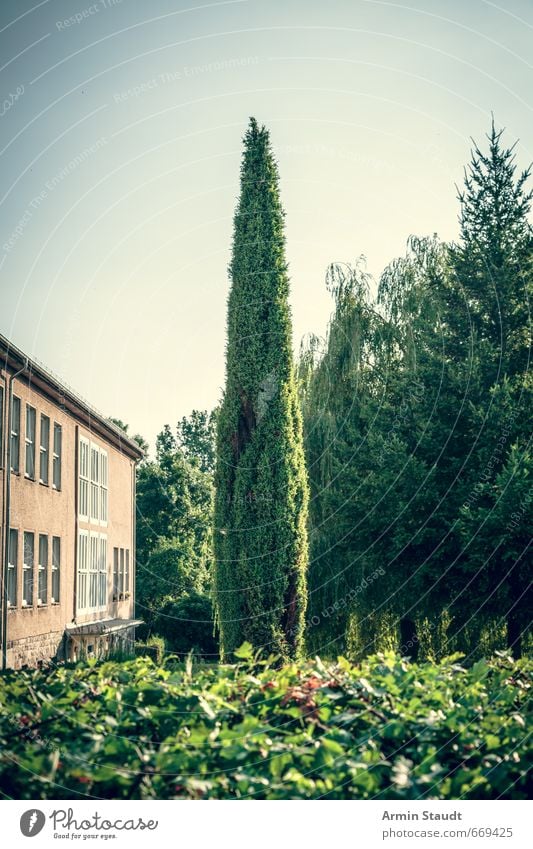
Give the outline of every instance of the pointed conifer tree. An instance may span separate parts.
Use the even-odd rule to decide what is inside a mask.
[[[245,641],[284,658],[296,657],[302,648],[306,599],[308,489],[303,448],[302,426],[292,351],[292,326],[288,302],[289,280],[285,256],[284,215],[280,201],[278,169],[270,145],[268,131],[252,118],[245,136],[239,200],[235,215],[227,325],[226,385],[217,423],[217,449],[214,545],[216,561],[214,579],[215,603],[223,656],[227,656]]]

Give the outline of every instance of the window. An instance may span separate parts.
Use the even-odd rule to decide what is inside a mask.
[[[108,512],[108,459],[106,450],[100,449],[100,520],[101,524],[107,524]]]
[[[23,551],[24,555],[23,564],[23,583],[22,606],[33,606],[34,562],[34,534],[30,532],[24,532],[24,538]]]
[[[88,577],[89,543],[89,535],[88,531],[80,530],[78,538],[78,563],[77,586],[77,609],[80,611],[88,609]]]
[[[38,605],[45,605],[47,602],[48,565],[48,539],[47,535],[39,534],[39,550],[38,573],[38,597],[37,601]]]
[[[90,545],[89,574],[89,608],[92,610],[96,609],[98,605],[98,585],[99,563],[98,536],[92,532],[89,539]]]
[[[25,444],[26,448],[25,463],[25,476],[31,479],[35,479],[35,449],[36,427],[36,409],[26,404],[26,425]]]
[[[78,540],[78,578],[77,609],[81,612],[93,612],[104,609],[107,605],[107,537],[101,534],[80,530]]]
[[[41,415],[40,426],[40,470],[39,474],[41,483],[48,485],[49,481],[49,450],[50,428],[50,418],[44,415]]]
[[[58,423],[54,423],[53,454],[53,487],[59,491],[61,488],[61,466],[62,444],[62,428]]]
[[[125,555],[125,592],[129,594],[130,588],[130,554],[129,550],[126,550]]]
[[[3,433],[4,411],[4,388],[0,385],[0,468],[4,467],[3,466],[4,451],[3,450]]]
[[[52,539],[52,564],[51,587],[51,603],[55,603],[58,604],[60,600],[60,574],[61,552],[61,542],[60,538],[54,536]]]
[[[113,600],[118,600],[118,596],[119,576],[119,550],[116,546],[113,550]]]
[[[9,534],[8,565],[7,590],[8,606],[16,606],[17,600],[17,573],[18,551],[18,531],[15,529],[10,529]]]
[[[123,600],[130,591],[130,551],[117,547],[113,549],[113,601]]]
[[[99,568],[98,591],[98,607],[103,608],[107,607],[107,537],[101,533],[99,540]]]
[[[99,516],[99,448],[91,443],[90,450],[90,518],[94,521],[98,522]]]
[[[11,442],[10,448],[11,458],[11,470],[18,474],[20,470],[20,418],[21,404],[20,399],[14,396],[12,400]]]
[[[79,515],[82,520],[88,521],[89,515],[89,441],[83,437],[80,437],[79,444]]]

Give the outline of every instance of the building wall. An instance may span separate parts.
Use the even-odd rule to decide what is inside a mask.
[[[40,391],[33,388],[21,377],[14,381],[13,392],[21,401],[20,434],[20,473],[11,473],[11,510],[10,527],[18,530],[17,591],[17,605],[8,609],[7,641],[9,665],[19,667],[25,663],[35,666],[38,661],[64,654],[63,635],[66,626],[101,619],[133,617],[134,608],[134,557],[133,522],[135,462],[99,435],[95,436],[70,413]],[[108,521],[106,527],[95,527],[89,523],[79,522],[77,516],[77,446],[79,433],[105,449],[108,455]],[[77,614],[75,598],[78,526],[107,534],[107,608],[95,613]],[[113,601],[113,547],[128,549],[130,553],[130,598]],[[22,607],[23,557],[23,531],[34,532],[34,589],[32,606]],[[36,409],[35,481],[25,477],[26,404]],[[41,413],[50,418],[49,484],[39,483],[39,442]],[[48,535],[48,587],[47,604],[37,605],[37,585],[40,533]],[[51,564],[53,535],[61,538],[60,596],[59,603],[50,603],[52,582]],[[55,489],[52,484],[53,427],[55,421],[62,429],[61,489]],[[4,469],[0,473],[0,515],[3,521]],[[7,396],[4,400],[4,439],[7,435]],[[4,382],[4,374],[0,370],[0,385]],[[2,546],[5,531],[2,527]]]

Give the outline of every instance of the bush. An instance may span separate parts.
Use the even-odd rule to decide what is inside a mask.
[[[154,625],[156,632],[164,637],[169,651],[182,655],[187,654],[191,651],[210,660],[218,659],[218,645],[213,635],[214,627],[212,601],[207,597],[196,593],[191,593],[177,600],[169,600],[159,612]]]
[[[135,644],[135,655],[138,657],[147,656],[151,658],[156,664],[160,664],[163,660],[165,652],[165,642],[162,637],[154,636],[150,636],[145,642],[137,641]]]
[[[532,663],[501,656],[466,669],[453,657],[436,664],[411,664],[392,654],[377,655],[356,666],[343,659],[326,666],[320,660],[274,669],[268,662],[252,663],[250,648],[242,647],[240,665],[202,665],[196,668],[170,660],[160,667],[145,656],[125,663],[95,662],[46,671],[8,671],[0,677],[0,785],[3,795],[17,799],[66,799],[90,796],[99,798],[172,799],[456,799],[527,798],[528,747],[527,712]]]

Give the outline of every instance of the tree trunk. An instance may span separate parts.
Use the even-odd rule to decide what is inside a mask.
[[[403,616],[400,620],[400,642],[399,651],[402,656],[407,657],[412,661],[416,661],[419,653],[419,639],[416,628],[415,622],[411,619]]]
[[[514,659],[520,659],[522,656],[522,632],[520,618],[517,611],[512,611],[507,614],[507,648],[512,652]]]

